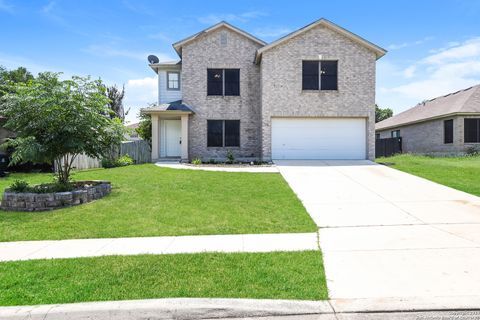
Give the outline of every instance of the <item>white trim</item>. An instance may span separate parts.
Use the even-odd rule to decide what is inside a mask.
[[[255,58],[255,63],[259,63],[261,61],[261,57],[262,53],[272,48],[285,42],[298,35],[316,27],[321,25],[339,33],[356,42],[375,52],[377,59],[381,58],[387,51],[384,49],[353,33],[327,20],[327,19],[322,18],[285,36],[257,50]]]
[[[214,31],[221,27],[225,27],[248,38],[249,39],[263,46],[267,43],[257,38],[250,34],[224,21],[218,23],[183,40],[177,42],[172,45],[175,50],[180,57],[182,56],[182,47],[189,42],[194,40],[200,36],[206,33]]]

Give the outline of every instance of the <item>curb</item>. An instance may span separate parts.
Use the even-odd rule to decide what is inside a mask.
[[[454,296],[452,297],[436,297],[430,298],[422,297],[400,298],[337,299],[325,301],[235,299],[181,298],[95,302],[29,306],[0,307],[0,320],[18,320],[22,319],[37,320],[86,320],[115,319],[128,320],[141,319],[162,320],[185,319],[210,319],[288,316],[296,316],[305,317],[319,315],[328,315],[335,319],[335,314],[377,314],[400,313],[453,311],[480,311],[480,296]]]

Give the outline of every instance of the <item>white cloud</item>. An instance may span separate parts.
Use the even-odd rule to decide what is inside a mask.
[[[130,108],[130,112],[127,116],[127,121],[135,121],[137,116],[140,109],[146,107],[151,103],[156,103],[158,99],[158,86],[157,77],[147,77],[136,79],[131,79],[126,83],[125,88],[125,95],[124,104],[126,109]]]
[[[429,36],[422,39],[411,42],[405,42],[397,44],[392,44],[387,47],[388,50],[396,50],[414,46],[422,44],[435,38]]]
[[[285,27],[267,27],[263,28],[255,29],[254,34],[259,37],[270,38],[274,38],[282,36],[287,34],[293,31],[289,28]]]
[[[14,12],[14,8],[13,5],[12,5],[5,0],[0,0],[0,11],[3,11],[12,14]]]
[[[461,44],[451,46],[439,52],[429,56],[424,59],[423,62],[429,64],[442,64],[446,62],[453,61],[458,61],[459,59],[480,57],[480,37],[476,37],[468,40]]]
[[[212,25],[217,23],[221,21],[234,22],[246,22],[250,20],[268,15],[266,13],[259,11],[247,11],[249,12],[238,13],[240,14],[228,13],[211,14],[204,16],[198,17],[197,19],[200,23]]]
[[[384,66],[379,68],[379,83],[386,82],[393,84],[389,86],[382,84],[378,91],[378,102],[382,105],[393,107],[396,112],[402,111],[421,101],[433,98],[453,92],[475,85],[480,84],[480,37],[475,37],[459,43],[449,43],[446,47],[435,50],[435,52],[420,59],[418,62],[402,68],[387,62]],[[398,70],[402,70],[400,76]]]

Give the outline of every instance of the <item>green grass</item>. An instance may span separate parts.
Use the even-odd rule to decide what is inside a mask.
[[[480,156],[462,157],[434,157],[414,155],[405,154],[386,158],[378,158],[376,162],[384,162],[393,163],[392,168],[393,168],[419,176],[436,182],[465,192],[480,196]]]
[[[151,164],[146,164],[119,168],[82,171],[76,173],[73,179],[103,179],[112,181],[113,191],[109,196],[87,204],[48,212],[8,212],[0,211],[0,241],[56,239],[183,235],[216,234],[314,232],[317,228],[301,203],[281,176],[275,173],[238,173],[180,170],[160,168]],[[13,174],[6,178],[0,178],[0,190],[6,188],[16,179],[24,179],[32,183],[51,182],[52,174]]]
[[[252,253],[216,253],[161,255],[117,256],[90,258],[39,260],[0,263],[0,305],[25,305],[115,300],[180,297],[209,297],[319,300],[328,298],[321,254],[318,250],[299,252]]]

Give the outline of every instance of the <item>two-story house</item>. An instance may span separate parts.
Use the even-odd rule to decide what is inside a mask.
[[[221,22],[172,45],[180,57],[179,61],[149,64],[158,75],[158,106],[141,110],[152,116],[152,159],[175,158],[190,160],[194,158],[209,159],[223,159],[229,150],[238,159],[250,160],[259,159],[266,161],[278,159],[373,159],[375,150],[375,61],[385,54],[385,50],[325,19],[321,19],[269,44],[225,22]]]

